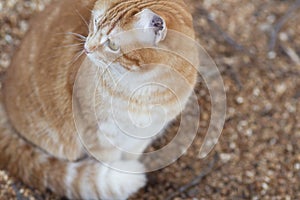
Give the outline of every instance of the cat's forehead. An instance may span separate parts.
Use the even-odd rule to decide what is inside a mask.
[[[105,9],[94,9],[92,12],[93,17],[96,18],[102,18],[105,14]]]
[[[114,2],[117,0],[100,0],[96,1],[96,2],[92,11],[94,17],[103,17],[106,13],[107,11],[111,9],[112,5],[114,5]]]
[[[126,20],[130,20],[135,14],[141,11],[143,6],[139,6],[140,2],[137,0],[125,0],[121,1],[117,0],[109,0],[111,1],[101,0],[103,1],[99,1],[96,3],[92,12],[93,13],[93,17],[98,19],[101,24],[102,25],[106,25],[110,22],[113,26],[115,22],[121,21],[126,22]]]
[[[129,12],[128,11],[122,10],[123,11],[117,10],[112,11],[112,8],[114,8],[115,4],[111,3],[110,4],[106,4],[103,6],[96,5],[92,11],[92,17],[95,24],[96,25],[101,36],[113,35],[114,33],[119,32],[125,29],[124,25],[124,21],[128,25],[131,20],[133,19],[132,16],[134,15],[127,15],[125,14]]]
[[[93,11],[96,10],[103,10],[103,12],[108,9],[110,5],[108,5],[112,2],[105,0],[100,0],[96,1],[94,6]]]

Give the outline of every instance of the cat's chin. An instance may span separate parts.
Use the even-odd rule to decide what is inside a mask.
[[[105,67],[109,65],[106,63],[100,58],[95,55],[91,54],[87,54],[87,58],[96,66],[103,68],[105,68]]]
[[[110,67],[110,71],[114,71],[120,75],[128,73],[129,71],[132,72],[139,72],[140,70],[140,68],[139,67],[134,65],[130,67],[130,70],[125,68],[118,62],[112,63],[106,62],[102,59],[98,57],[95,55],[91,54],[87,54],[87,58],[96,66],[102,69],[108,69],[106,68]]]

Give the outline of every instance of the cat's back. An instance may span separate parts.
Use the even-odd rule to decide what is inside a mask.
[[[72,100],[72,82],[76,73],[77,68],[80,63],[80,59],[75,62],[76,57],[80,51],[82,41],[70,32],[86,35],[88,30],[83,19],[89,20],[90,12],[96,0],[64,0],[62,1],[54,1],[46,10],[34,17],[29,30],[17,52],[14,56],[12,63],[7,72],[4,84],[4,90],[5,106],[10,119],[15,128],[23,135],[30,138],[35,136],[37,132],[41,135],[46,135],[52,132],[57,132],[57,128],[66,129],[71,128],[72,124],[65,123],[67,118],[71,118]]]

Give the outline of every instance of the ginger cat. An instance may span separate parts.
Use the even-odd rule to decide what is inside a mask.
[[[49,189],[59,195],[74,199],[126,199],[145,185],[146,181],[144,172],[140,174],[124,173],[109,167],[116,166],[140,172],[145,168],[138,158],[155,137],[146,140],[135,140],[123,133],[114,120],[116,118],[126,129],[131,115],[139,127],[147,126],[149,120],[148,116],[151,111],[151,129],[160,127],[162,121],[169,122],[179,114],[188,100],[197,79],[197,71],[191,64],[178,56],[156,50],[157,46],[170,45],[196,55],[194,50],[184,46],[181,41],[173,40],[167,32],[174,30],[194,39],[192,18],[183,0],[64,0],[55,2],[33,20],[30,29],[6,74],[3,93],[4,105],[9,121],[15,132],[9,131],[9,124],[5,127],[2,119],[0,130],[1,167],[6,168],[13,175],[18,177],[27,184],[42,190]],[[133,94],[134,89],[148,82],[166,84],[177,96],[172,95],[169,89],[150,84]],[[143,131],[136,130],[134,136],[146,137],[152,134],[150,128]],[[190,87],[182,87],[174,72],[185,78]],[[158,104],[166,111],[163,116],[152,107]],[[88,29],[82,21],[78,14],[89,20]],[[121,146],[128,154],[115,150],[114,145]],[[120,34],[133,29],[140,30],[129,34]],[[110,165],[102,164],[89,154],[92,153],[96,158]],[[137,46],[145,46],[155,48],[135,48]],[[78,40],[82,40],[82,45],[76,46]],[[183,107],[175,106],[177,100]],[[93,122],[93,112],[98,122]],[[114,111],[110,110],[112,100]],[[125,51],[132,47],[134,51]],[[78,120],[83,122],[78,127]],[[92,83],[99,80],[98,85]],[[120,84],[113,86],[118,80]]]

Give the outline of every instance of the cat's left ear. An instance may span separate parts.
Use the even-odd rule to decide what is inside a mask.
[[[149,29],[150,30],[153,32],[153,37],[155,44],[158,44],[159,42],[164,40],[167,34],[167,28],[165,20],[160,16],[149,9],[145,9],[143,10],[137,14],[139,18],[137,25],[137,28]]]

